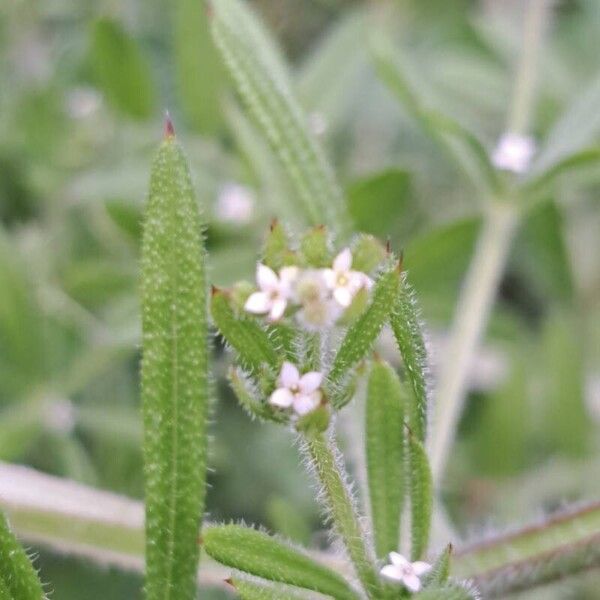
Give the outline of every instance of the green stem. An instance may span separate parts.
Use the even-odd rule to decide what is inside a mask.
[[[375,569],[374,562],[367,548],[363,532],[359,523],[357,513],[349,490],[345,482],[346,478],[336,456],[337,452],[332,443],[328,442],[322,434],[307,434],[304,439],[306,452],[322,486],[327,505],[336,533],[341,537],[359,578],[370,598],[381,598],[381,587]]]
[[[498,284],[504,268],[509,250],[518,221],[518,212],[512,205],[497,203],[489,207],[477,245],[458,304],[448,346],[445,354],[448,358],[443,364],[434,400],[434,406],[436,411],[431,439],[431,461],[434,481],[438,482],[442,476],[463,407],[470,367],[480,342],[494,301]]]

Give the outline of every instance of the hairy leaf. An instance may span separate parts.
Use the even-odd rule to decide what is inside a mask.
[[[403,273],[399,293],[396,299],[391,317],[391,326],[403,360],[407,378],[412,388],[413,396],[408,413],[408,419],[411,428],[420,441],[424,441],[426,436],[427,418],[427,384],[426,380],[427,354],[415,295],[406,278],[406,273]]]
[[[378,598],[381,590],[381,585],[375,572],[374,563],[365,543],[364,534],[359,523],[358,513],[350,491],[345,483],[346,476],[340,463],[336,456],[336,449],[320,434],[306,435],[304,450],[311,466],[323,489],[323,498],[335,532],[339,535],[343,542],[359,578],[370,598]]]
[[[429,572],[423,577],[424,584],[428,586],[441,585],[445,583],[448,579],[450,572],[452,552],[453,552],[453,548],[450,543],[439,556]]]
[[[206,528],[203,532],[202,542],[208,555],[221,563],[249,574],[276,582],[284,583],[330,595],[336,598],[356,600],[357,595],[339,575],[315,561],[304,553],[281,541],[263,532],[239,525],[223,525]]]
[[[404,492],[403,428],[405,393],[395,372],[387,363],[375,361],[372,367],[368,382],[366,406],[366,449],[368,484],[376,554],[380,558],[397,549]]]
[[[241,406],[251,417],[260,419],[266,421],[284,422],[288,419],[272,409],[270,405],[260,400],[255,394],[248,381],[246,381],[244,375],[238,369],[230,368],[228,375],[229,381],[234,392]]]
[[[327,224],[334,232],[345,233],[348,227],[348,220],[341,191],[319,145],[307,132],[306,119],[292,93],[286,69],[274,43],[245,4],[237,0],[221,0],[212,3],[213,10],[212,31],[215,41],[232,76],[238,91],[279,158],[293,185],[305,220],[317,224]]]
[[[233,577],[227,581],[235,589],[241,600],[302,600],[303,596],[299,594],[292,592],[284,587],[264,584],[259,584],[240,577]]]
[[[197,564],[199,553],[197,538],[204,506],[207,444],[206,426],[209,400],[208,383],[208,340],[206,306],[205,254],[199,214],[185,158],[173,135],[167,133],[152,166],[142,249],[142,307],[143,329],[142,394],[144,421],[144,451],[146,490],[146,591],[148,600],[185,599],[195,597]]]
[[[415,600],[478,600],[479,596],[477,592],[468,586],[464,586],[456,583],[448,583],[450,584],[428,588],[427,588],[414,595]]]
[[[27,555],[14,536],[3,513],[0,513],[0,598],[11,600],[41,600],[46,597],[36,572]]]
[[[280,361],[277,350],[268,334],[255,319],[242,316],[238,317],[234,314],[226,294],[220,290],[214,290],[211,301],[211,312],[214,323],[221,334],[235,352],[241,364],[246,370],[259,374],[265,366],[273,368],[277,367]]]
[[[420,560],[427,551],[432,516],[433,500],[433,489],[432,476],[426,452],[420,441],[409,430],[408,435],[409,488],[411,511],[411,552],[412,560]]]
[[[380,275],[372,291],[372,301],[360,317],[350,326],[335,356],[329,375],[329,383],[335,386],[340,383],[354,365],[364,358],[371,350],[383,326],[388,319],[395,302],[399,286],[400,278],[397,264],[394,264]]]

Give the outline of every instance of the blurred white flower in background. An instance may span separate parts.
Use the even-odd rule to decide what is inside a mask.
[[[255,200],[254,195],[250,189],[237,183],[230,182],[223,185],[220,190],[217,199],[215,211],[216,218],[222,221],[240,225],[247,224],[251,219],[253,215],[255,204]]]
[[[327,121],[324,115],[318,112],[313,112],[308,115],[307,120],[307,124],[308,128],[312,133],[315,137],[319,137],[323,136],[326,132],[328,127]]]
[[[102,95],[94,88],[81,86],[74,88],[68,92],[66,99],[66,110],[70,117],[76,119],[84,119],[92,115],[99,110],[102,104]]]
[[[297,313],[297,320],[308,330],[322,330],[333,326],[343,311],[339,304],[332,298],[322,271],[315,269],[310,269],[303,272],[296,283],[296,298],[302,306],[301,310]]]
[[[392,552],[388,555],[390,563],[381,569],[380,574],[387,579],[394,582],[400,583],[411,592],[418,592],[422,586],[420,576],[431,570],[431,565],[425,562],[417,561],[412,563],[399,553]]]
[[[50,430],[62,434],[68,434],[72,432],[76,424],[75,406],[69,399],[63,398],[46,398],[43,403],[42,412],[44,425]]]
[[[521,174],[527,171],[536,150],[535,140],[531,137],[513,133],[505,133],[500,138],[492,155],[492,163],[499,169]]]
[[[296,366],[289,362],[285,361],[282,366],[278,382],[279,387],[270,395],[269,403],[280,408],[292,408],[300,416],[307,414],[319,406],[322,397],[319,389],[323,379],[323,374],[315,371],[306,373],[301,376]]]

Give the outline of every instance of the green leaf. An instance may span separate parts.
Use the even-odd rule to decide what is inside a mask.
[[[142,221],[140,208],[135,204],[116,199],[112,199],[105,202],[105,208],[109,216],[116,225],[132,240],[138,243],[142,235]]]
[[[408,419],[411,428],[420,441],[424,442],[426,436],[427,420],[427,355],[416,297],[407,279],[406,273],[402,273],[400,291],[395,300],[394,308],[390,318],[391,326],[403,360],[406,376],[412,388],[412,400],[409,404]]]
[[[379,558],[383,558],[390,552],[397,550],[404,493],[404,476],[403,427],[405,395],[402,385],[395,372],[387,363],[375,361],[372,366],[368,382],[366,406],[366,450],[368,485],[376,553]]]
[[[354,269],[369,274],[373,273],[384,261],[387,255],[386,248],[378,239],[371,235],[364,234],[360,234],[356,239],[352,247],[352,254],[353,258],[352,265]]]
[[[273,409],[270,405],[260,400],[256,395],[250,383],[238,369],[230,368],[228,375],[229,382],[242,408],[253,418],[257,418],[264,421],[286,422],[287,418]]]
[[[281,361],[276,348],[268,334],[255,319],[242,316],[236,317],[230,305],[226,293],[221,290],[213,290],[211,302],[211,312],[213,320],[219,332],[233,349],[243,368],[253,373],[260,373],[265,367],[275,369]]]
[[[208,377],[208,339],[206,303],[205,254],[199,214],[185,157],[173,135],[167,135],[159,149],[152,166],[142,248],[142,314],[143,336],[142,389],[144,423],[144,452],[146,487],[146,593],[149,600],[162,600],[168,597],[184,600],[195,598],[197,565],[199,554],[197,538],[204,506],[207,444],[206,432],[209,400]]]
[[[321,225],[307,231],[302,237],[300,243],[300,258],[307,267],[321,268],[329,267],[332,259],[329,241],[329,237],[327,229]]]
[[[278,220],[274,220],[271,225],[262,250],[262,262],[272,269],[277,271],[287,264],[287,260],[291,253],[290,246],[290,241],[284,226]]]
[[[46,596],[36,572],[27,555],[11,531],[5,516],[0,511],[0,598],[4,597],[10,600],[43,600]]]
[[[327,224],[336,233],[346,233],[348,229],[348,220],[341,191],[321,148],[307,131],[306,118],[293,95],[286,69],[274,43],[246,5],[238,0],[221,0],[213,3],[212,33],[239,93],[276,153],[292,184],[298,201],[296,213],[303,214],[304,220],[316,225]]]
[[[479,600],[479,594],[469,586],[465,586],[455,583],[451,583],[446,585],[427,588],[411,597],[420,600]]]
[[[420,560],[427,551],[432,516],[433,500],[433,486],[431,470],[426,452],[420,441],[409,430],[408,435],[408,450],[409,490],[411,510],[411,552],[412,560]]]
[[[339,575],[315,561],[304,553],[281,541],[274,538],[263,532],[239,525],[220,525],[206,528],[202,534],[202,543],[208,555],[222,564],[271,581],[289,584],[329,595],[335,598],[357,600],[357,595]]]
[[[504,597],[513,592],[528,589],[596,567],[600,567],[600,503],[596,502],[581,506],[568,508],[515,531],[495,536],[457,551],[454,556],[452,572],[454,576],[471,579],[486,597]]]
[[[451,560],[453,549],[452,545],[450,543],[440,555],[432,566],[432,568],[428,573],[424,575],[423,580],[424,585],[428,587],[431,586],[441,585],[447,582],[450,572]]]
[[[313,435],[305,435],[304,440],[305,444],[302,448],[310,464],[322,487],[324,502],[334,530],[340,537],[354,566],[356,573],[370,598],[380,598],[381,586],[378,576],[375,571],[375,566],[365,541],[365,536],[360,524],[358,513],[355,503],[350,491],[345,483],[347,479],[338,451],[333,442],[327,441],[321,432]]]
[[[174,26],[173,39],[178,92],[185,113],[194,127],[205,134],[215,132],[222,123],[221,103],[226,74],[220,62],[218,54],[211,39],[207,9],[200,0],[176,0],[174,8]]]
[[[370,352],[383,326],[387,320],[396,299],[400,280],[400,276],[397,263],[392,265],[379,276],[372,291],[372,301],[360,317],[350,326],[343,339],[335,357],[328,377],[329,383],[333,386],[340,384],[351,368]]]
[[[241,600],[302,600],[303,596],[292,592],[281,586],[276,586],[256,583],[240,577],[233,577],[227,581],[235,589]]]
[[[403,67],[397,57],[397,52],[388,39],[379,38],[372,43],[372,54],[377,74],[410,114],[420,125],[426,134],[442,148],[474,185],[488,192],[497,191],[501,185],[498,175],[490,160],[488,152],[477,138],[457,121],[449,116],[426,107],[406,76]]]
[[[389,236],[402,241],[415,229],[418,212],[418,208],[413,199],[410,175],[407,171],[396,169],[388,169],[354,182],[348,190],[347,194],[350,213],[358,230],[369,233],[384,239]]]
[[[155,103],[155,91],[149,68],[141,51],[134,39],[125,31],[119,23],[107,18],[97,19],[93,26],[91,44],[91,62],[94,74],[99,85],[109,102],[116,108],[134,118],[143,119],[151,116]]]

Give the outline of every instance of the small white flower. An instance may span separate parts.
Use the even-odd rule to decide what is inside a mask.
[[[301,325],[310,330],[321,330],[332,326],[341,315],[342,310],[338,303],[332,298],[322,271],[314,269],[308,269],[301,274],[295,288],[297,301],[303,306],[296,316]]]
[[[319,389],[323,379],[322,373],[314,371],[306,373],[301,376],[296,366],[287,361],[283,363],[278,381],[279,387],[271,395],[269,399],[269,403],[280,408],[292,408],[297,414],[301,416],[306,414],[317,408],[321,401],[321,391]]]
[[[293,285],[298,275],[298,268],[292,266],[282,268],[279,273],[279,277],[272,269],[260,263],[257,266],[256,276],[257,284],[260,291],[251,294],[248,298],[244,307],[246,311],[256,314],[268,314],[269,321],[277,321],[282,317],[285,311],[287,304],[293,293]]]
[[[386,565],[380,570],[380,574],[387,579],[396,582],[400,583],[411,592],[418,592],[422,586],[420,577],[431,569],[431,565],[425,562],[417,561],[412,563],[399,553],[391,552],[389,555],[390,564]]]
[[[216,217],[222,221],[237,224],[247,224],[251,219],[253,214],[255,202],[252,192],[247,187],[231,182],[224,185],[219,192],[216,205]]]
[[[505,133],[500,138],[492,155],[492,162],[498,169],[510,171],[516,173],[522,173],[526,172],[535,153],[536,149],[536,145],[533,137],[510,133]]]
[[[352,262],[352,254],[350,248],[345,248],[335,258],[331,269],[323,269],[322,271],[327,287],[333,292],[333,296],[338,304],[344,308],[349,307],[354,297],[359,290],[364,287],[370,289],[373,282],[367,275],[361,272],[351,270]]]

